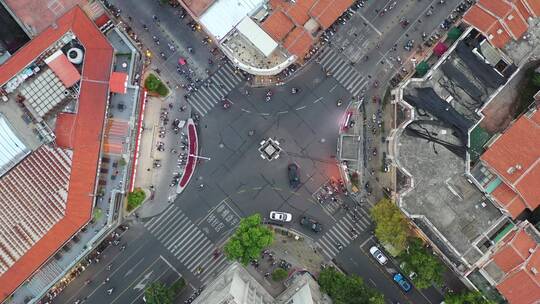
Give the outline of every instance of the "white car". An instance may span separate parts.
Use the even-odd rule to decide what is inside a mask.
[[[370,251],[371,255],[382,265],[386,264],[388,260],[386,256],[380,251],[378,247],[374,246],[372,247],[371,247],[369,251]]]
[[[276,221],[286,222],[290,222],[292,219],[292,215],[289,213],[275,211],[271,211],[270,214],[270,219]]]

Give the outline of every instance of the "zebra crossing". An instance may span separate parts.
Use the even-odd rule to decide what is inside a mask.
[[[331,229],[326,232],[316,243],[317,246],[328,259],[329,260],[333,259],[339,252],[336,244],[340,244],[346,247],[354,240],[354,235],[366,230],[369,230],[371,225],[368,212],[362,208],[358,208],[360,216],[355,219],[349,212],[334,224]],[[350,231],[354,229],[354,233]]]
[[[194,224],[178,207],[172,205],[160,215],[155,217],[143,225],[152,235],[156,237],[165,248],[173,255],[177,258],[179,262],[204,283],[211,279],[212,274],[219,273],[230,264],[222,253],[217,257],[214,256],[216,246],[199,227]]]
[[[208,86],[204,85],[200,86],[197,91],[192,94],[189,98],[189,103],[201,116],[205,116],[208,112],[235,88],[243,79],[241,73],[235,73],[235,69],[230,62],[227,62],[218,69],[215,73],[205,80],[205,82],[210,84]]]
[[[334,78],[348,91],[354,96],[359,96],[362,90],[367,84],[367,79],[360,74],[348,61],[342,58],[333,48],[328,47],[323,49],[318,58],[319,63],[326,71],[331,72]]]

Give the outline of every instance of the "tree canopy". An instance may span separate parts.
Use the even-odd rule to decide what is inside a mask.
[[[433,284],[441,285],[442,281],[442,274],[444,271],[444,267],[438,257],[432,254],[430,250],[425,247],[421,239],[417,238],[409,238],[407,249],[400,254],[399,258],[403,263],[402,269],[406,275],[414,271],[416,275],[412,280],[416,287],[420,289],[424,289],[429,287]]]
[[[469,291],[462,293],[450,294],[446,294],[444,300],[445,304],[495,304],[495,302],[487,299],[483,297],[482,293],[475,291]]]
[[[147,78],[145,80],[144,85],[145,87],[148,91],[157,93],[162,96],[166,96],[169,92],[168,88],[165,85],[158,77],[153,74],[149,74]]]
[[[145,291],[145,296],[147,303],[152,304],[172,304],[175,295],[172,289],[167,287],[166,285],[160,282],[154,282],[147,287]]]
[[[418,77],[422,77],[428,72],[430,67],[428,63],[424,61],[421,61],[416,67],[416,73]]]
[[[146,193],[140,188],[135,188],[133,192],[128,193],[128,198],[127,196],[128,201],[128,205],[127,207],[128,211],[130,211],[134,209],[140,205],[144,200],[146,197]]]
[[[396,205],[391,201],[389,199],[383,198],[371,209],[371,215],[376,225],[375,232],[375,236],[382,242],[392,246],[396,254],[401,253],[406,248],[409,231],[407,220]]]
[[[327,268],[320,272],[318,280],[321,290],[330,296],[334,304],[381,304],[385,303],[383,295],[377,291],[368,287],[360,277],[353,275],[347,276],[333,268]]]
[[[274,238],[273,232],[262,224],[261,216],[259,214],[255,214],[242,219],[238,227],[233,235],[226,244],[224,248],[225,255],[231,260],[236,260],[246,266],[250,261],[258,258],[262,250],[271,244]]]

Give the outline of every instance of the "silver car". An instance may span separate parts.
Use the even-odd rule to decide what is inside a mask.
[[[369,251],[370,251],[371,255],[382,265],[386,264],[388,260],[386,256],[380,251],[378,247],[374,246],[372,246]]]
[[[286,222],[290,222],[292,219],[292,215],[289,213],[275,211],[271,211],[270,214],[270,219],[276,221]]]

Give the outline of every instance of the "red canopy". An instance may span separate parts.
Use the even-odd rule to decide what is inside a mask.
[[[124,94],[127,92],[127,88],[128,76],[126,73],[118,72],[113,72],[111,75],[109,83],[110,85],[110,91],[116,93]]]
[[[181,65],[185,65],[187,63],[185,59],[181,57],[180,57],[178,61],[179,64]]]
[[[436,46],[434,48],[434,52],[436,55],[440,57],[441,56],[448,50],[448,47],[444,44],[440,42],[438,42]]]

